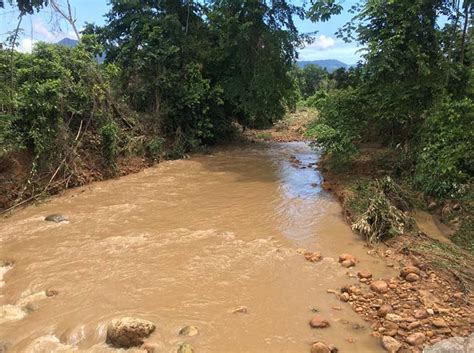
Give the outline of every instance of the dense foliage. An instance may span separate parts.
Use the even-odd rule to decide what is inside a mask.
[[[399,149],[400,161],[399,170],[414,181],[416,186],[426,193],[443,197],[453,197],[465,192],[474,174],[472,162],[474,155],[473,142],[473,74],[472,1],[456,2],[437,0],[395,1],[366,0],[354,7],[355,18],[338,32],[345,40],[355,40],[365,48],[364,63],[349,71],[342,69],[333,75],[333,89],[320,89],[313,92],[314,99],[307,99],[306,103],[315,105],[319,110],[319,119],[310,130],[310,134],[316,138],[316,142],[326,148],[336,164],[345,165],[351,157],[357,155],[357,149],[361,142],[376,142]]]

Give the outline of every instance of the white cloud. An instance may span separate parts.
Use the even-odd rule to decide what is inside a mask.
[[[358,62],[361,58],[361,52],[357,52],[362,48],[340,43],[335,46],[324,51],[308,47],[304,48],[299,51],[299,60],[315,60],[332,59],[336,59],[344,62],[347,64],[354,64]]]
[[[38,37],[45,41],[50,42],[56,41],[57,40],[60,33],[53,31],[51,31],[41,19],[34,19],[32,25],[33,33],[34,37]]]
[[[19,45],[17,49],[19,52],[26,53],[31,53],[33,48],[34,44],[38,42],[37,40],[33,40],[30,38],[24,38],[20,40]]]
[[[318,50],[326,50],[332,47],[334,47],[335,43],[334,39],[330,37],[326,37],[325,35],[321,35],[318,37],[316,37],[315,41],[306,47],[307,48]]]

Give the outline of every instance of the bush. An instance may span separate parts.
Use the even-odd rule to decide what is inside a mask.
[[[358,151],[355,142],[360,139],[366,125],[366,121],[364,113],[364,105],[359,93],[357,90],[351,88],[344,90],[335,90],[329,93],[326,98],[319,99],[318,105],[319,111],[319,118],[314,125],[309,128],[307,135],[315,139],[314,145],[325,149],[328,155],[334,163],[340,165],[349,161],[356,156]]]
[[[472,100],[467,98],[459,101],[454,101],[448,98],[430,112],[422,128],[420,150],[415,176],[415,183],[423,192],[441,197],[453,196],[463,192],[465,184],[473,177],[474,171],[474,127],[474,106]]]
[[[116,163],[119,150],[118,146],[119,134],[119,128],[114,122],[110,122],[102,127],[100,130],[103,156],[106,164],[112,171],[116,171]]]

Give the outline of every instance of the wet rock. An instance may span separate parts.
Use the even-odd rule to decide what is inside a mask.
[[[392,337],[388,336],[383,336],[382,339],[382,345],[386,351],[390,352],[391,353],[395,353],[399,351],[402,345],[400,345],[402,344]]]
[[[403,278],[407,276],[408,274],[413,273],[418,275],[420,274],[420,270],[418,267],[412,266],[407,266],[401,269],[400,276]]]
[[[474,334],[472,334],[468,337],[455,337],[440,341],[432,346],[424,349],[422,353],[467,353],[474,352]]]
[[[425,309],[417,309],[419,310],[415,310],[414,315],[415,318],[418,319],[424,319],[428,317],[429,315],[428,311]]]
[[[305,259],[310,262],[318,262],[322,260],[322,257],[320,253],[318,252],[305,252],[304,255]]]
[[[409,335],[406,339],[406,342],[413,346],[417,346],[422,345],[425,341],[426,338],[424,334],[419,332]]]
[[[141,319],[129,317],[125,317],[112,320],[107,329],[106,343],[117,348],[127,348],[140,346],[145,342],[142,342],[154,332],[156,327],[152,322]]]
[[[319,316],[315,316],[312,320],[311,318],[310,324],[311,328],[326,328],[330,326],[330,323],[325,319]]]
[[[184,343],[178,348],[177,353],[194,353],[194,349],[193,346],[188,343]]]
[[[433,326],[437,328],[444,328],[448,327],[448,325],[445,320],[444,320],[440,318],[434,318],[431,323],[432,323]]]
[[[362,279],[367,279],[372,278],[372,274],[368,271],[362,270],[357,273],[358,277]]]
[[[378,310],[378,316],[383,317],[384,317],[393,310],[391,305],[387,304],[383,304]]]
[[[370,289],[375,292],[378,293],[385,293],[389,291],[388,285],[385,281],[381,280],[376,280],[378,281],[373,281],[370,286]]]
[[[233,310],[232,313],[247,314],[248,312],[248,308],[244,306],[240,306],[242,307],[238,307]]]
[[[196,326],[190,325],[191,326],[186,326],[182,328],[179,332],[179,336],[180,335],[191,337],[195,336],[199,334],[199,330]]]
[[[58,223],[68,221],[68,220],[64,215],[60,214],[52,214],[45,217],[45,221],[48,221]]]
[[[420,276],[414,273],[410,273],[406,275],[405,280],[409,282],[415,282],[420,280]]]
[[[330,348],[326,343],[322,342],[315,342],[314,344],[313,342],[311,349],[311,353],[331,353],[331,349]]]

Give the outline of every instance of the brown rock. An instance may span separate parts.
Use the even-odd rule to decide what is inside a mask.
[[[411,331],[412,330],[419,327],[420,325],[421,327],[421,322],[419,321],[415,321],[411,323],[410,323],[407,328]]]
[[[382,345],[386,351],[390,352],[391,353],[395,353],[399,351],[402,345],[400,345],[402,344],[392,337],[388,336],[383,336],[382,339]]]
[[[415,282],[419,280],[420,280],[420,276],[414,273],[410,273],[406,275],[405,280],[409,282]]]
[[[370,286],[370,289],[375,292],[378,293],[384,293],[388,292],[389,289],[387,284],[385,281],[381,280],[376,280],[378,281],[373,281]]]
[[[347,268],[355,266],[356,262],[355,263],[355,259],[347,259],[349,260],[345,260],[341,262],[341,264],[342,266]]]
[[[349,293],[345,292],[343,293],[339,296],[339,297],[341,301],[345,302],[349,301],[350,297]]]
[[[309,325],[310,323],[311,328],[326,328],[330,326],[329,322],[325,319],[319,316],[315,316],[310,322]]]
[[[325,181],[323,181],[323,183],[321,185],[323,189],[327,191],[331,191],[332,190],[332,186],[329,182]]]
[[[347,260],[354,259],[354,257],[352,255],[348,254],[343,254],[339,255],[339,262],[342,263],[342,262]]]
[[[233,310],[232,313],[236,313],[247,314],[248,312],[248,308],[244,306],[240,306],[242,307],[238,307]]]
[[[362,270],[357,273],[358,277],[362,279],[367,279],[372,278],[372,274],[368,271]]]
[[[424,343],[424,342],[426,338],[424,334],[422,333],[417,332],[410,335],[406,338],[406,342],[413,346],[418,346]]]
[[[418,319],[424,319],[428,317],[429,315],[427,311],[428,310],[422,309],[417,309],[419,310],[415,310],[414,315],[415,318]]]
[[[384,317],[389,313],[392,311],[392,306],[388,304],[383,304],[378,310],[378,316],[383,317]]]
[[[311,348],[311,353],[331,353],[331,350],[328,345],[323,342],[314,342]]]
[[[431,323],[432,323],[433,326],[437,328],[444,328],[448,327],[448,325],[445,320],[444,320],[440,318],[434,318]]]
[[[106,343],[117,348],[127,348],[140,346],[144,343],[144,339],[150,336],[155,330],[155,325],[149,321],[136,318],[126,317],[112,320],[107,329]]]
[[[322,257],[320,253],[318,252],[305,252],[304,255],[305,259],[310,262],[318,262],[322,260]]]
[[[45,295],[48,297],[52,297],[57,295],[60,293],[57,290],[53,289],[48,289],[45,291]]]
[[[400,273],[401,278],[402,277],[406,277],[408,274],[413,273],[418,275],[420,274],[420,270],[418,267],[412,266],[407,266],[403,268],[402,269]]]

